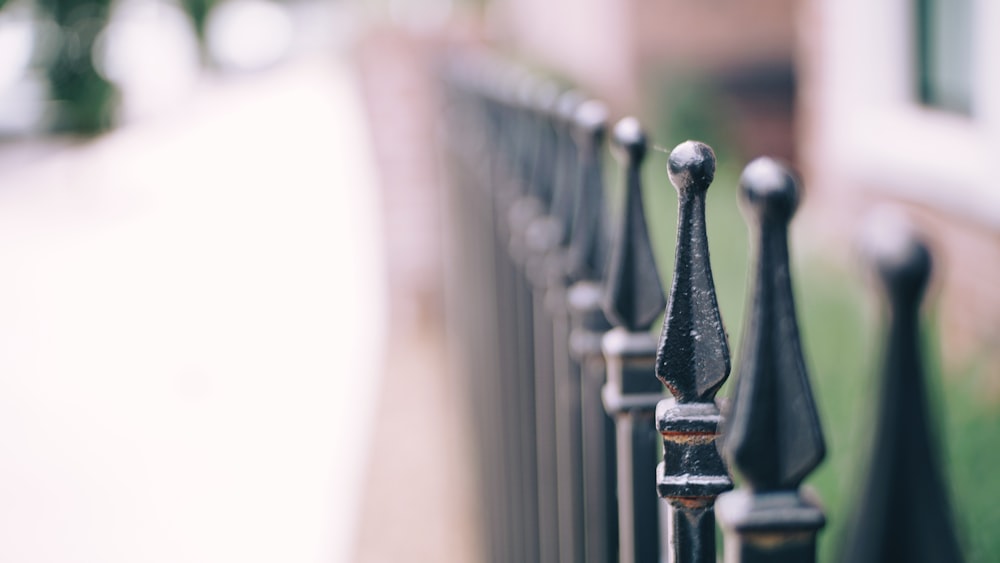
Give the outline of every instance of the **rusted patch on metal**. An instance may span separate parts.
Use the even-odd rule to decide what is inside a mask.
[[[704,497],[670,497],[669,500],[671,504],[689,510],[700,510],[710,508],[714,503],[715,497],[711,496]]]
[[[783,531],[779,532],[759,533],[748,533],[744,534],[745,541],[756,548],[770,550],[785,546],[792,544],[804,544],[812,541],[814,534],[813,532],[794,532]]]
[[[692,445],[701,445],[710,443],[718,437],[718,433],[682,432],[673,432],[668,431],[660,433],[664,440],[677,444]]]

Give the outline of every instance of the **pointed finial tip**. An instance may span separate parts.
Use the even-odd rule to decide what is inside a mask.
[[[678,190],[693,190],[706,191],[713,180],[716,166],[716,159],[713,149],[704,143],[689,140],[680,144],[671,151],[668,161],[668,173],[671,181]]]
[[[647,143],[647,136],[638,120],[633,117],[625,117],[616,124],[613,132],[615,144],[624,154],[628,158],[635,163],[639,163],[645,155]]]
[[[887,205],[874,209],[865,219],[862,234],[861,246],[863,254],[878,274],[883,284],[891,290],[901,290],[908,289],[919,294],[923,291],[930,276],[932,265],[932,260],[929,248],[919,231],[899,208]]]
[[[758,217],[771,216],[786,221],[790,220],[797,207],[799,195],[795,179],[789,170],[777,161],[768,157],[761,157],[752,161],[745,167],[740,179],[740,195],[746,209],[755,212]]]

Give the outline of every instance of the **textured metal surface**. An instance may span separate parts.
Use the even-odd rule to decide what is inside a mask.
[[[729,375],[730,361],[727,339],[717,302],[710,261],[706,228],[705,201],[707,190],[713,179],[716,165],[714,152],[705,144],[688,141],[677,146],[670,154],[667,171],[678,193],[678,223],[674,275],[657,353],[656,373],[675,398],[663,401],[657,409],[657,427],[663,439],[663,460],[656,471],[659,495],[670,502],[672,513],[668,541],[673,560],[678,563],[712,563],[716,560],[714,503],[718,495],[732,488],[732,482],[717,448],[721,416],[713,397]]]
[[[730,361],[728,344],[717,302],[709,255],[705,211],[705,200],[709,186],[714,178],[716,162],[713,150],[703,143],[689,141],[679,145],[671,152],[668,164],[669,176],[678,193],[678,224],[673,281],[657,356],[656,373],[680,403],[712,402],[716,393],[729,375]]]

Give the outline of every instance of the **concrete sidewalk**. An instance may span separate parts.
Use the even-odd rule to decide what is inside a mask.
[[[441,101],[436,90],[434,62],[441,46],[426,37],[415,36],[391,27],[369,31],[358,50],[358,61],[382,190],[392,323],[377,424],[367,477],[357,549],[351,561],[358,563],[470,563],[481,560],[480,507],[477,494],[478,473],[473,452],[474,405],[468,403],[466,380],[450,366],[444,311],[446,224],[453,218],[445,212],[444,189],[446,178],[435,141],[440,130]]]
[[[375,175],[356,80],[342,61],[321,58],[207,87],[174,114],[131,126],[84,145],[61,149],[0,170],[0,560],[22,562],[349,562],[379,385],[386,309]]]

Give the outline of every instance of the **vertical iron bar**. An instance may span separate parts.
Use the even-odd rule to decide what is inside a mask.
[[[500,117],[503,103],[501,77],[501,67],[497,66],[488,77],[484,99],[484,110],[487,120],[490,152],[483,164],[486,175],[477,192],[475,213],[479,230],[477,265],[480,276],[477,285],[482,290],[479,307],[484,307],[483,318],[478,321],[484,324],[484,352],[477,370],[477,376],[483,378],[485,395],[481,404],[485,411],[488,428],[487,458],[496,538],[495,557],[500,561],[510,560],[514,552],[515,537],[511,522],[510,484],[505,470],[506,458],[504,415],[505,400],[502,362],[503,350],[499,348],[498,318],[500,307],[497,302],[496,263],[493,240],[495,236],[493,198],[503,181],[504,157],[503,121]]]
[[[580,396],[581,482],[583,489],[583,558],[589,563],[605,563],[617,557],[617,516],[615,483],[614,428],[612,420],[602,408],[601,389],[605,382],[605,367],[601,347],[601,336],[611,328],[601,308],[604,287],[601,281],[605,267],[607,249],[604,212],[604,193],[601,150],[607,127],[607,109],[601,102],[590,100],[579,107],[575,116],[574,130],[580,154],[580,191],[576,199],[567,262],[569,277],[576,280],[567,293],[567,305],[571,318],[570,349],[574,363],[578,365]]]
[[[535,417],[532,319],[530,289],[523,275],[524,242],[522,235],[528,223],[537,215],[538,203],[530,194],[531,188],[533,161],[537,154],[538,139],[532,124],[533,96],[539,85],[538,78],[528,75],[520,85],[517,95],[517,111],[509,117],[515,132],[513,169],[515,179],[503,220],[506,226],[506,237],[502,240],[507,246],[508,279],[511,289],[510,311],[513,319],[512,352],[515,362],[512,377],[519,392],[512,416],[517,419],[519,463],[515,470],[520,476],[522,498],[519,513],[524,545],[522,560],[531,563],[539,562],[539,524],[537,506],[537,456],[535,436]]]
[[[545,530],[545,525],[540,521],[539,488],[538,441],[535,397],[536,389],[535,366],[534,308],[532,288],[525,271],[526,246],[525,233],[527,226],[538,214],[538,203],[532,195],[522,195],[511,206],[508,214],[509,232],[509,251],[513,265],[514,308],[517,329],[516,340],[517,377],[522,396],[518,409],[522,424],[522,466],[520,470],[525,483],[525,503],[524,524],[528,545],[527,561],[540,561],[540,536]]]
[[[656,495],[655,478],[657,436],[653,418],[655,406],[663,397],[661,384],[654,376],[656,340],[648,330],[666,304],[649,237],[642,200],[640,170],[646,151],[646,137],[635,118],[624,118],[614,129],[615,149],[625,169],[625,199],[612,251],[606,281],[604,311],[615,328],[604,335],[602,345],[607,367],[607,382],[602,392],[606,411],[614,416],[617,429],[617,457],[619,541],[619,562],[624,563],[652,563],[660,560],[659,531],[659,500]]]
[[[532,291],[532,301],[534,368],[537,479],[537,496],[539,520],[539,559],[544,562],[559,562],[558,481],[556,454],[555,397],[554,365],[553,356],[554,349],[552,323],[545,306],[545,293],[548,281],[546,259],[558,242],[558,235],[548,214],[553,192],[554,172],[557,156],[555,152],[555,134],[551,120],[555,100],[554,89],[540,88],[535,113],[535,127],[540,139],[537,147],[538,153],[533,171],[533,186],[541,211],[526,227],[524,235],[526,253],[525,260],[525,272]]]
[[[527,484],[528,516],[525,523],[533,548],[529,561],[546,561],[555,556],[551,549],[557,534],[554,518],[554,503],[548,505],[546,493],[555,489],[542,490],[542,484],[551,466],[546,464],[544,454],[545,445],[544,427],[539,428],[539,419],[545,415],[540,401],[536,401],[537,387],[545,380],[535,375],[537,367],[535,326],[538,321],[532,282],[528,276],[529,264],[534,259],[528,238],[530,228],[542,215],[549,177],[551,148],[544,130],[544,114],[554,101],[557,93],[552,83],[542,82],[521,92],[522,111],[519,118],[524,142],[520,145],[519,156],[522,193],[511,205],[507,219],[510,226],[509,253],[518,270],[515,283],[518,317],[518,351],[519,375],[524,395],[521,412],[525,424],[522,430],[526,435],[523,473]]]
[[[608,412],[614,414],[616,427],[618,511],[619,529],[619,561],[631,563],[654,563],[660,560],[659,521],[659,500],[656,494],[655,473],[658,435],[654,418],[655,407],[663,397],[661,386],[652,375],[655,363],[656,341],[651,334],[639,332],[630,332],[622,326],[607,333],[602,341],[607,367],[607,382],[603,390],[603,401]]]
[[[560,96],[553,114],[553,123],[557,137],[558,158],[553,198],[549,216],[556,239],[555,245],[548,254],[545,266],[547,279],[546,306],[551,316],[553,336],[553,374],[555,390],[555,416],[559,542],[560,560],[564,563],[583,563],[583,500],[580,413],[580,386],[579,365],[571,360],[569,346],[570,332],[567,299],[569,248],[575,200],[579,197],[579,162],[578,151],[572,132],[574,115],[583,100],[579,93],[571,90]]]
[[[657,470],[658,493],[670,503],[671,514],[667,540],[673,561],[677,563],[716,563],[714,504],[718,495],[732,488],[732,482],[717,448],[721,415],[714,401],[715,394],[729,375],[730,363],[728,344],[717,302],[710,261],[705,219],[705,197],[715,173],[715,154],[706,144],[688,141],[679,145],[671,152],[668,163],[669,176],[678,193],[678,220],[674,274],[657,354],[656,373],[674,396],[657,407],[657,426],[662,436],[663,458]]]
[[[603,285],[589,281],[576,282],[569,292],[568,298],[573,324],[571,335],[571,349],[576,361],[580,366],[581,388],[581,428],[585,523],[585,560],[589,563],[603,563],[617,559],[618,530],[616,499],[615,432],[613,419],[604,411],[601,395],[601,390],[606,381],[604,360],[601,345],[601,336],[611,328],[600,308],[604,290]]]
[[[496,132],[500,145],[498,153],[500,168],[494,176],[495,180],[492,191],[492,252],[494,263],[495,308],[498,354],[499,401],[502,409],[498,429],[502,435],[501,478],[505,491],[507,511],[506,520],[510,544],[508,548],[512,556],[525,561],[525,544],[522,511],[523,486],[520,470],[520,450],[518,445],[520,418],[517,413],[519,387],[516,375],[516,359],[512,354],[516,336],[513,332],[515,320],[512,315],[513,289],[509,283],[507,243],[507,209],[516,189],[515,156],[518,142],[515,115],[518,110],[516,93],[524,74],[508,70],[497,107]]]
[[[960,563],[963,559],[952,518],[946,483],[932,429],[933,423],[929,413],[920,339],[920,305],[932,271],[932,257],[927,245],[909,222],[897,212],[885,208],[867,220],[866,238],[862,241],[871,269],[875,271],[888,318],[873,447],[862,495],[857,503],[842,561],[861,563],[900,561],[915,563],[950,561]]]
[[[767,562],[814,563],[816,535],[826,520],[815,498],[799,489],[802,481],[823,459],[825,446],[800,346],[791,282],[786,229],[798,203],[798,189],[792,175],[773,159],[759,158],[746,166],[740,180],[740,203],[753,237],[752,285],[736,389],[726,421],[723,449],[731,465],[743,476],[743,486],[718,498],[718,519],[725,533],[726,562],[733,563],[763,563]]]

